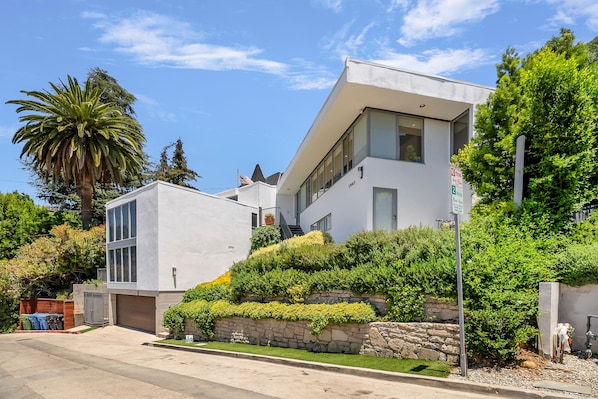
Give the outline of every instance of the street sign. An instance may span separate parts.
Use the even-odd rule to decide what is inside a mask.
[[[455,214],[462,214],[464,206],[463,197],[463,179],[461,170],[453,166],[450,167],[451,183],[451,191],[452,213]]]

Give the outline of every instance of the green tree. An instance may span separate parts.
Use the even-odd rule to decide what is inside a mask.
[[[21,91],[34,100],[11,100],[6,103],[18,105],[17,113],[28,112],[18,119],[25,124],[14,134],[13,143],[24,143],[20,157],[28,157],[34,169],[44,171],[49,179],[58,183],[62,178],[67,186],[72,182],[81,201],[81,217],[83,228],[89,228],[92,220],[92,198],[96,183],[113,183],[121,185],[126,172],[134,176],[140,175],[143,168],[143,153],[142,148],[145,138],[138,123],[132,118],[124,114],[120,108],[111,103],[104,104],[100,100],[103,91],[98,88],[93,88],[90,79],[81,87],[76,79],[68,75],[68,83],[58,85],[50,83],[52,91]]]
[[[512,200],[513,195],[515,143],[519,135],[525,135],[527,144],[525,174],[529,182],[524,196],[526,200],[519,212],[533,218],[543,215],[550,227],[559,230],[567,224],[573,211],[596,198],[596,183],[598,175],[598,165],[596,137],[597,130],[598,81],[589,46],[582,43],[574,45],[574,37],[569,30],[561,30],[561,37],[553,38],[541,49],[522,59],[510,47],[503,56],[502,63],[497,66],[498,79],[496,91],[490,96],[487,102],[479,107],[476,114],[476,136],[453,160],[462,168],[465,179],[470,182],[483,203]]]
[[[179,138],[178,140],[164,147],[161,153],[159,163],[154,174],[156,180],[160,180],[185,187],[194,188],[189,182],[198,180],[196,179],[201,177],[198,173],[189,168],[184,152],[182,140]],[[173,147],[174,146],[173,154],[169,162],[168,155],[168,150]]]
[[[521,99],[522,109],[519,115],[517,130],[519,134],[524,134],[530,142],[526,152],[527,162],[524,171],[529,177],[529,187],[527,191],[525,207],[542,214],[548,215],[557,229],[563,227],[569,220],[573,212],[578,210],[585,204],[595,199],[598,192],[593,182],[598,172],[596,136],[598,119],[598,79],[588,68],[579,69],[577,59],[573,57],[566,59],[566,54],[556,54],[549,50],[543,50],[530,60],[521,77],[522,95]]]
[[[117,80],[113,77],[105,70],[96,67],[89,71],[87,77],[90,81],[92,87],[102,90],[100,97],[100,102],[105,104],[112,103],[121,109],[125,115],[132,117],[136,114],[133,105],[136,101],[136,97],[119,85]]]
[[[0,259],[8,259],[14,257],[18,249],[22,246],[31,242],[39,235],[47,233],[50,227],[51,215],[45,208],[35,205],[32,199],[26,195],[15,192],[4,194],[0,193]]]
[[[36,169],[31,162],[24,162],[26,168],[32,172],[32,184],[37,188],[37,197],[54,206],[60,210],[74,214],[79,214],[81,210],[81,202],[73,182],[67,185],[62,177],[56,181],[52,179],[47,171]],[[92,225],[105,224],[105,203],[137,188],[143,186],[151,177],[151,166],[148,160],[148,155],[143,153],[143,171],[141,175],[137,176],[132,175],[129,171],[125,171],[122,185],[118,186],[113,183],[96,183],[93,194],[92,203]],[[126,116],[134,117],[135,112],[133,107],[136,97],[119,85],[116,79],[109,75],[107,71],[97,68],[90,70],[87,76],[91,83],[92,87],[103,90],[99,100],[103,103],[112,103],[119,107]]]

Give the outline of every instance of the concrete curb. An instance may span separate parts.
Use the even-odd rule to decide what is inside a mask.
[[[508,387],[452,380],[434,377],[421,376],[403,373],[376,370],[297,360],[259,355],[202,348],[174,345],[155,342],[145,342],[146,346],[229,357],[258,361],[331,372],[402,383],[411,384],[457,391],[474,393],[505,398],[555,399],[572,399],[568,396],[562,396],[544,392],[538,392]]]

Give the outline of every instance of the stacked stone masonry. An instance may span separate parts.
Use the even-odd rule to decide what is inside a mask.
[[[317,336],[313,335],[306,321],[291,322],[271,319],[261,320],[234,317],[216,320],[213,340],[221,342],[242,343],[257,345],[303,349],[318,352],[363,354],[371,356],[416,359],[439,360],[457,364],[459,351],[459,325],[440,323],[412,323],[378,322],[366,324],[329,325]],[[184,335],[194,335],[194,340],[201,341],[206,339],[192,320],[186,319]]]
[[[313,293],[304,300],[304,304],[332,304],[344,302],[351,303],[364,302],[372,304],[377,310],[380,315],[386,315],[387,303],[383,295],[358,295],[346,290],[332,290],[334,291],[320,292]],[[458,305],[452,301],[444,300],[429,296],[425,296],[424,313],[428,321],[454,321],[458,320]],[[266,303],[272,301],[277,301],[283,303],[289,303],[289,298],[277,297],[246,296],[241,301]]]

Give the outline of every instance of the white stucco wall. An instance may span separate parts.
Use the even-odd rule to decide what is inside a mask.
[[[127,194],[107,204],[107,210],[136,199],[137,217],[137,283],[108,282],[108,290],[134,295],[139,292],[155,295],[160,291],[184,291],[202,282],[209,281],[228,270],[233,263],[246,258],[250,250],[251,224],[251,213],[257,213],[257,209],[240,203],[190,189],[162,182],[154,182],[149,185]],[[176,267],[176,287],[172,271],[172,267]]]
[[[371,230],[373,226],[373,188],[397,189],[397,229],[421,224],[434,227],[438,225],[437,219],[452,220],[449,165],[450,161],[450,122],[429,119],[424,119],[424,163],[419,163],[368,157],[346,174],[301,214],[301,225],[304,231],[309,231],[310,225],[330,213],[332,214],[332,228],[329,232],[336,242],[344,242],[348,236],[362,230]],[[471,209],[471,197],[466,191],[464,200],[466,213]],[[360,177],[359,167],[363,167],[363,178]],[[280,208],[287,213],[287,205]]]
[[[589,314],[598,315],[598,285],[586,285],[579,287],[572,287],[564,284],[560,284],[558,315],[558,321],[563,323],[568,322],[575,328],[573,336],[572,350],[576,351],[580,350],[585,351],[585,346],[586,338],[585,333],[587,329],[587,317]],[[598,318],[591,318],[591,331],[598,334]],[[592,340],[592,349],[594,353],[598,353],[598,341]]]
[[[257,213],[256,209],[239,203],[199,192],[173,186],[159,185],[159,268],[159,291],[185,290],[205,281],[210,281],[227,270],[235,262],[246,258],[250,250],[251,224],[251,213]],[[172,274],[172,267],[177,267],[176,284]]]
[[[215,194],[217,197],[226,198],[237,197],[236,201],[242,204],[262,209],[262,217],[261,224],[264,225],[264,214],[269,213],[278,214],[276,200],[276,186],[261,182],[256,182],[249,185],[228,190]]]

